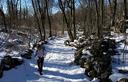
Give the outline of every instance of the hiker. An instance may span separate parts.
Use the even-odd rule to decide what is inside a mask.
[[[42,75],[43,66],[45,53],[44,54],[45,47],[44,49],[44,44],[38,44],[37,47],[36,56],[38,56],[37,62],[38,68],[38,72],[39,70],[40,75]]]

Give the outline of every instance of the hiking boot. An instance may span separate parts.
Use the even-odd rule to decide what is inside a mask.
[[[42,72],[39,72],[41,76],[42,74],[43,76]]]

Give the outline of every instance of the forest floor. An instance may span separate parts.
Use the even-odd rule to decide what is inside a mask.
[[[68,38],[64,37],[66,38],[57,38],[53,40],[49,40],[48,44],[44,46],[46,46],[47,53],[45,58],[43,71],[43,75],[39,75],[39,73],[37,71],[37,67],[36,60],[37,58],[33,56],[31,60],[29,60],[25,59],[25,63],[12,69],[13,70],[5,71],[3,76],[0,80],[0,82],[90,82],[88,76],[87,78],[84,74],[84,69],[80,68],[80,67],[73,64],[72,63],[74,59],[74,51],[75,49],[71,47],[68,47],[64,45],[64,41]]]

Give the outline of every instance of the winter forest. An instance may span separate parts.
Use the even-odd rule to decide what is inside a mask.
[[[127,40],[128,34],[128,0],[0,0],[0,82],[128,82],[128,38]]]

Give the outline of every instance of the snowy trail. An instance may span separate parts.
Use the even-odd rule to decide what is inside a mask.
[[[13,69],[4,73],[4,76],[1,80],[0,78],[0,82],[89,82],[88,78],[84,75],[84,69],[83,69],[78,66],[69,64],[73,61],[73,59],[74,49],[71,47],[67,47],[63,45],[65,38],[57,38],[59,39],[52,40],[46,45],[46,49],[48,52],[45,58],[44,65],[44,69],[43,74],[44,75],[40,76],[37,71],[37,67],[35,58],[34,58],[31,60],[25,60],[26,63],[22,64],[24,65],[19,66],[15,69]]]

